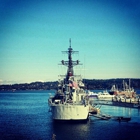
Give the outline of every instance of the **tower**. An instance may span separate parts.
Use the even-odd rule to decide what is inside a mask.
[[[62,53],[67,53],[68,55],[68,60],[66,61],[62,60],[61,62],[63,66],[64,65],[68,67],[67,71],[66,80],[68,81],[71,76],[74,76],[74,72],[73,67],[77,65],[79,65],[79,60],[73,61],[72,58],[72,54],[77,53],[79,52],[77,51],[73,51],[72,47],[71,46],[71,39],[69,39],[69,46],[68,51],[62,51]]]

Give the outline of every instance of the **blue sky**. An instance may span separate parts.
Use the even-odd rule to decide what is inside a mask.
[[[55,81],[59,78],[58,75],[66,73],[66,68],[59,65],[61,60],[67,59],[66,55],[62,55],[61,51],[65,51],[69,46],[69,37],[72,41],[72,48],[77,51],[79,51],[79,55],[74,55],[73,59],[75,60],[79,59],[84,66],[78,66],[75,71],[76,74],[80,73],[84,78],[93,79],[127,78],[140,78],[140,8],[140,4],[139,0],[72,0],[0,0],[0,84],[6,84],[21,83],[37,81]]]

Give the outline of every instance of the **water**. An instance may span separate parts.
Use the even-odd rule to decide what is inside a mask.
[[[120,107],[102,106],[101,108],[102,112],[115,116],[131,116],[132,118],[130,122],[123,122],[119,123],[118,121],[112,120],[102,120],[95,118],[91,117],[87,123],[57,123],[52,121],[51,116],[51,112],[48,112],[49,109],[47,101],[50,91],[41,92],[37,91],[38,92],[31,92],[23,93],[25,92],[5,93],[0,93],[0,140],[51,140],[52,134],[56,134],[56,140],[113,140],[122,140],[131,139],[135,140],[139,139],[140,135],[139,136],[140,128],[140,110],[136,109],[124,108]]]

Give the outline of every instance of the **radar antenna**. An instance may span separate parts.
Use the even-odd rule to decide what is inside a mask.
[[[70,37],[69,42],[70,46],[69,46],[71,49],[71,39]]]
[[[64,65],[68,67],[67,72],[66,80],[67,79],[68,80],[71,76],[75,76],[74,75],[73,67],[77,65],[81,65],[79,63],[80,61],[79,60],[73,61],[72,58],[72,54],[77,53],[79,52],[77,51],[73,51],[73,49],[71,47],[71,39],[69,39],[69,46],[68,51],[62,51],[62,53],[67,53],[68,55],[68,61],[65,61],[63,60],[62,59],[61,64]]]

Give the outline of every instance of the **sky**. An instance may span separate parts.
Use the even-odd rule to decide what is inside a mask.
[[[60,74],[66,74],[66,67],[59,65],[62,60],[67,60],[67,55],[62,53],[61,51],[66,51],[69,46],[69,40],[71,37],[71,45],[74,51],[79,51],[78,55],[74,53],[73,60],[79,60],[84,65],[74,66],[75,74],[81,74],[83,78],[92,79],[130,78],[140,78],[140,4],[140,0],[64,0],[0,0],[0,84],[28,83],[38,81],[57,81]]]

